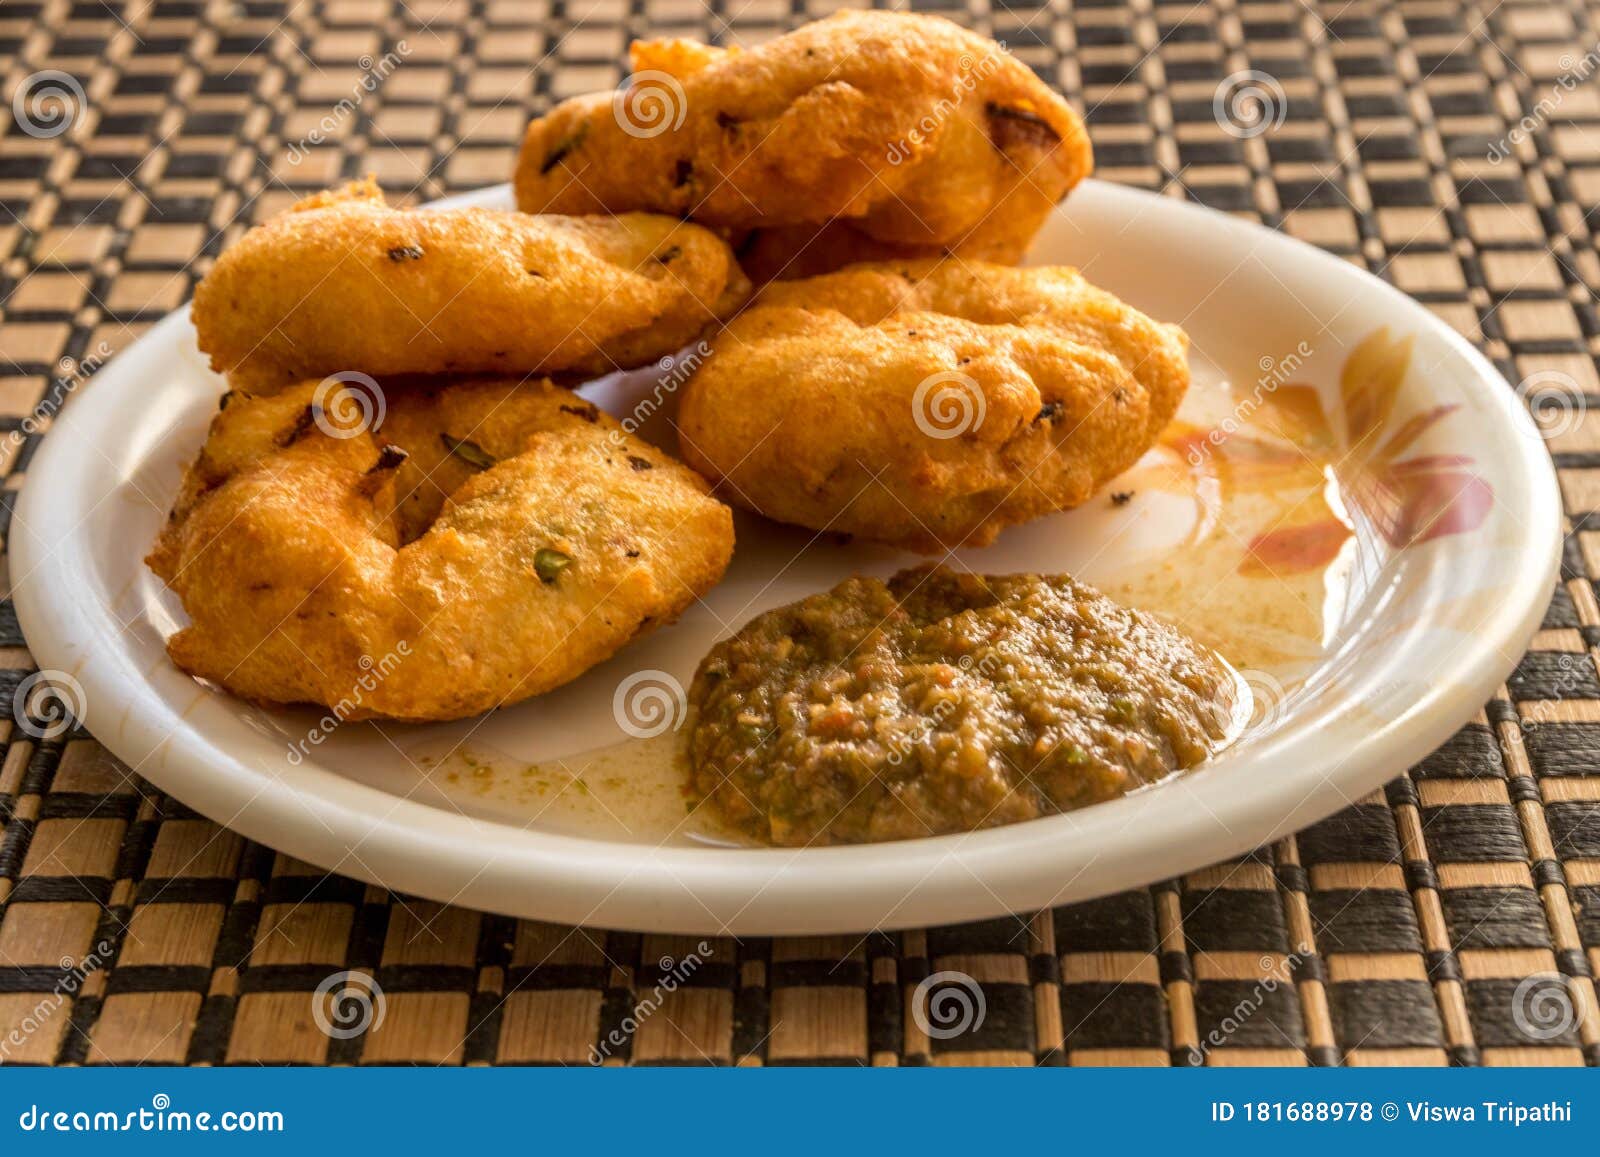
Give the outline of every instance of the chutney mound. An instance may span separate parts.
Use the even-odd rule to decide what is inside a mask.
[[[985,576],[927,567],[900,572],[887,582],[862,576],[756,618],[705,656],[692,682],[688,751],[691,797],[707,801],[730,827],[765,843],[790,846],[894,840],[978,829],[1048,815],[1117,797],[1195,765],[1227,743],[1247,692],[1223,659],[1150,615],[1123,607],[1069,576]]]

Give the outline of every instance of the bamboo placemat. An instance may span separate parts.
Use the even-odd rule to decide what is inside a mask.
[[[36,739],[10,718],[0,724],[0,1060],[40,1063],[583,1063],[600,1047],[611,1063],[1390,1064],[1600,1064],[1594,973],[1600,962],[1600,529],[1600,442],[1594,213],[1600,205],[1600,6],[1532,0],[1497,3],[1051,0],[1037,6],[948,1],[929,5],[999,38],[1088,112],[1102,177],[1183,196],[1287,230],[1395,282],[1479,345],[1511,381],[1571,396],[1551,437],[1570,517],[1562,580],[1533,648],[1495,700],[1440,751],[1346,811],[1254,856],[1135,892],[1026,917],[899,934],[733,942],[572,930],[425,903],[314,870],[221,830],[140,781],[81,730]],[[9,430],[0,518],[7,519],[40,434],[27,415],[183,301],[224,244],[301,193],[371,170],[391,192],[418,201],[506,180],[525,119],[557,98],[615,84],[628,38],[671,33],[759,41],[834,6],[769,0],[539,0],[3,2],[0,53],[5,98],[55,69],[84,93],[61,136],[29,135],[0,113],[0,425]],[[1283,123],[1264,136],[1228,130],[1215,113],[1219,85],[1254,70],[1282,100]],[[961,997],[938,973],[964,974],[982,997],[983,1023],[948,1037],[928,1002]],[[7,703],[32,664],[9,601],[0,606],[0,691]],[[384,994],[352,1036],[313,994],[338,982]]]

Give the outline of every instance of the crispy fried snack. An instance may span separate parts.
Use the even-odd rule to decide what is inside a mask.
[[[684,391],[679,424],[683,456],[734,501],[775,519],[922,550],[989,542],[1006,526],[1079,504],[1144,454],[1174,414],[1188,386],[1187,340],[1180,328],[1153,321],[1066,268],[1017,268],[957,261],[862,265],[808,280],[771,283],[723,332]]]
[[[732,514],[691,470],[640,440],[572,392],[542,380],[388,390],[387,415],[375,435],[366,428],[374,399],[347,387],[306,382],[269,398],[232,394],[187,476],[175,510],[146,562],[180,597],[192,623],[168,640],[168,653],[179,667],[257,703],[324,703],[342,718],[454,719],[520,700],[568,682],[653,626],[673,619],[720,578],[733,552]]]
[[[519,206],[526,211],[576,213],[635,210],[665,212],[732,230],[781,228],[776,238],[757,237],[754,253],[764,277],[778,274],[792,257],[809,253],[810,270],[832,249],[852,250],[847,238],[829,240],[813,252],[809,242],[833,218],[848,218],[846,229],[896,251],[855,254],[885,258],[911,250],[1017,261],[1048,212],[1093,167],[1089,140],[1076,113],[1028,68],[995,43],[936,16],[846,10],[744,53],[681,40],[637,42],[631,48],[632,87],[568,100],[528,127],[515,178]]]
[[[677,349],[742,302],[749,288],[727,245],[707,230],[663,217],[634,213],[615,218],[536,217],[491,209],[393,210],[370,179],[302,201],[280,217],[250,231],[223,254],[196,290],[192,312],[201,348],[238,389],[261,393],[348,369],[374,374],[421,373],[531,374],[567,370],[597,373],[638,365]]]

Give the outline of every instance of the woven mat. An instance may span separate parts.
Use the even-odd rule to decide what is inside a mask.
[[[1442,750],[1346,811],[1254,856],[1146,889],[1033,916],[893,935],[711,943],[704,964],[652,1005],[663,971],[698,950],[689,940],[540,925],[426,903],[323,873],[221,830],[134,777],[82,730],[39,742],[0,721],[0,1059],[44,1063],[582,1063],[601,1044],[613,1063],[1600,1064],[1594,973],[1600,966],[1600,612],[1591,578],[1600,574],[1600,425],[1586,417],[1552,439],[1571,519],[1563,578],[1533,649],[1497,697]],[[422,200],[506,180],[525,118],[554,99],[615,83],[627,39],[646,33],[762,39],[830,8],[775,0],[603,0],[6,2],[0,11],[4,96],[32,73],[57,68],[81,83],[90,111],[62,137],[35,140],[7,119],[0,149],[0,426],[15,431],[66,367],[123,346],[187,297],[216,254],[249,223],[338,178],[373,171],[392,192]],[[1101,175],[1253,217],[1331,250],[1411,292],[1488,353],[1510,381],[1557,379],[1595,396],[1597,261],[1589,216],[1600,206],[1600,99],[1593,76],[1600,5],[1550,3],[1084,1],[1008,7],[955,0],[933,6],[998,37],[1089,112]],[[1241,139],[1219,128],[1212,100],[1223,78],[1250,68],[1270,75],[1288,98],[1285,123],[1267,136]],[[313,993],[345,970],[382,988],[382,1017],[355,1036],[318,1027]],[[925,978],[960,971],[982,987],[983,1024],[952,1038],[924,1031]],[[33,667],[8,601],[0,609],[0,691],[6,696]],[[38,436],[7,445],[1,517],[8,514]],[[402,61],[373,92],[360,82],[391,53]]]

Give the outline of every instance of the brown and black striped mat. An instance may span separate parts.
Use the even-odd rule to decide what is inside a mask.
[[[1027,917],[861,938],[722,941],[679,983],[690,941],[534,924],[425,903],[311,869],[222,831],[138,780],[83,731],[35,740],[7,715],[0,732],[0,1061],[36,1063],[574,1063],[1111,1064],[1600,1064],[1600,678],[1600,610],[1590,572],[1600,572],[1600,431],[1595,290],[1600,284],[1593,218],[1600,202],[1600,7],[1569,0],[1177,0],[1047,0],[1037,5],[947,0],[930,5],[997,37],[1088,113],[1103,177],[1239,213],[1315,243],[1411,292],[1485,351],[1511,382],[1566,382],[1574,401],[1551,440],[1570,518],[1563,575],[1533,649],[1495,699],[1443,749],[1346,811],[1252,857],[1130,893]],[[10,110],[0,141],[0,399],[6,517],[41,432],[25,421],[60,378],[126,344],[183,301],[225,243],[299,194],[370,170],[396,195],[420,201],[505,180],[526,118],[556,98],[614,84],[630,36],[668,33],[757,42],[832,7],[783,0],[2,0],[0,69]],[[1284,94],[1285,122],[1261,137],[1224,132],[1213,110],[1219,84],[1254,70]],[[970,976],[986,1008],[982,1024],[952,1037],[919,1013],[937,973]],[[0,691],[6,697],[34,667],[8,601],[0,605]],[[21,132],[17,120],[43,81],[68,85],[63,131]],[[354,1031],[341,1031],[313,994],[338,974],[346,1005],[381,988]],[[369,91],[362,81],[389,59],[401,62]]]

